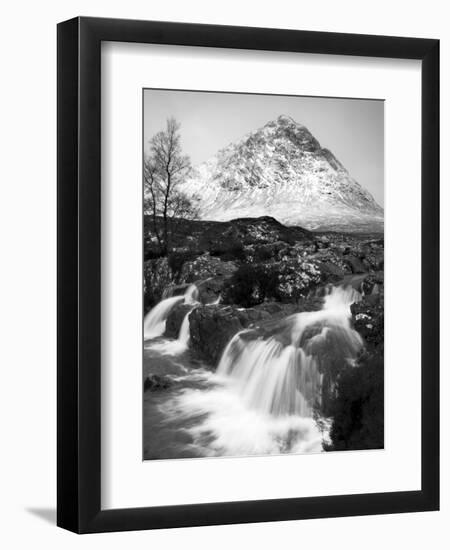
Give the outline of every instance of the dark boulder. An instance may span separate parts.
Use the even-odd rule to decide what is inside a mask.
[[[351,305],[351,309],[354,327],[362,336],[368,350],[376,348],[378,351],[384,348],[384,297],[382,293],[365,295],[361,301]]]
[[[244,329],[259,326],[265,322],[274,322],[296,311],[296,304],[289,304],[285,305],[274,303],[266,303],[252,308],[240,308],[233,306],[219,305],[197,307],[190,315],[191,346],[196,351],[212,365],[216,366],[227,344],[235,334]]]
[[[384,283],[384,271],[377,271],[379,272],[370,273],[364,280],[362,284],[362,289],[364,294],[368,295],[375,294],[379,294],[383,291]]]
[[[203,306],[195,309],[190,316],[191,347],[207,360],[210,364],[216,366],[225,347],[229,340],[238,332],[244,328],[238,315],[235,309],[231,307],[221,306]]]
[[[345,275],[345,270],[339,265],[330,261],[323,261],[316,264],[319,270],[320,270],[322,282],[331,283],[336,282],[342,279]]]
[[[217,301],[221,296],[224,288],[227,282],[228,278],[219,276],[220,277],[213,277],[196,283],[199,293],[199,301],[204,304],[211,304]]]
[[[356,359],[353,366],[347,365],[340,372],[335,385],[334,395],[331,395],[327,403],[328,415],[333,418],[330,433],[330,444],[325,446],[326,450],[343,450],[374,449],[383,448],[384,444],[384,297],[381,273],[374,275],[369,275],[363,282],[366,286],[365,292],[369,285],[379,285],[379,291],[364,296],[360,302],[352,304],[351,309],[354,327],[364,339],[365,347]]]
[[[167,258],[152,259],[144,262],[143,276],[144,282],[144,307],[146,311],[160,301],[166,288],[173,283],[173,274],[168,262]]]
[[[189,311],[191,311],[193,306],[185,304],[179,304],[171,310],[168,317],[166,321],[166,325],[165,336],[172,338],[177,338],[184,318]]]
[[[191,347],[212,365],[216,366],[226,346],[233,336],[243,329],[253,329],[262,336],[275,333],[282,327],[284,319],[293,314],[303,311],[313,311],[321,309],[323,301],[321,297],[312,297],[296,303],[265,302],[251,308],[241,308],[234,306],[220,305],[200,306],[193,310],[190,316]]]
[[[166,376],[155,374],[151,374],[146,377],[144,381],[144,392],[149,391],[156,391],[168,389],[172,385],[172,381]]]
[[[248,263],[240,265],[238,269],[227,282],[224,288],[223,297],[224,303],[240,305],[244,307],[249,308],[268,301],[279,301],[283,303],[294,303],[305,298],[311,290],[321,283],[322,279],[321,273],[315,262],[306,260],[302,255],[295,257],[289,257],[281,261],[261,263]]]
[[[331,242],[328,236],[322,235],[324,236],[318,236],[317,239],[316,244],[318,249],[320,249],[329,248],[331,243]]]
[[[366,273],[367,269],[364,265],[361,259],[353,255],[349,254],[345,256],[344,262],[349,268],[352,274],[359,274]]]
[[[355,367],[347,367],[341,374],[336,385],[336,397],[331,403],[333,420],[330,431],[330,437],[331,443],[324,448],[329,451],[369,449],[380,449],[384,447],[384,363],[382,353],[377,352],[362,354]]]
[[[223,261],[217,257],[211,256],[208,254],[204,254],[192,260],[184,263],[180,272],[180,281],[192,283],[214,277],[224,277],[231,276],[233,272],[237,269],[235,262],[229,261]]]

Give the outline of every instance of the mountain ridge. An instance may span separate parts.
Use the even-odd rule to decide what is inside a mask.
[[[181,188],[188,196],[199,197],[200,219],[226,221],[237,218],[271,216],[286,225],[298,225],[310,230],[383,231],[383,210],[368,191],[352,178],[346,169],[330,150],[323,147],[307,128],[286,115],[281,115],[260,128],[221,149],[211,158],[197,167]]]

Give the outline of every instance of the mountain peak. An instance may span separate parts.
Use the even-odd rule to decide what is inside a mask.
[[[265,134],[267,138],[276,140],[285,139],[292,142],[293,146],[305,151],[315,151],[320,149],[320,144],[314,137],[307,127],[299,123],[289,116],[282,114],[275,119],[267,123],[263,128],[256,132],[256,134],[261,133]]]
[[[184,191],[189,195],[195,194],[201,197],[200,210],[203,219],[222,221],[244,217],[272,216],[286,225],[300,225],[309,229],[342,229],[350,231],[357,225],[366,229],[376,226],[378,230],[382,229],[383,211],[370,194],[351,177],[345,168],[328,149],[322,148],[319,142],[304,125],[298,123],[290,116],[280,114],[277,118],[268,122],[262,127],[218,152],[213,158],[199,166],[194,175],[185,185]]]
[[[299,125],[293,118],[287,115],[281,114],[277,117],[276,122],[279,124],[283,125],[288,124],[292,124]]]

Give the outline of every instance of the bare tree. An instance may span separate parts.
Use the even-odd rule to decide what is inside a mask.
[[[163,249],[162,239],[157,220],[158,216],[158,198],[159,194],[158,181],[156,169],[156,165],[148,155],[144,161],[144,184],[145,188],[144,199],[144,210],[151,213],[151,216],[153,224],[153,231],[157,239],[160,250]]]
[[[193,218],[198,214],[194,205],[194,201],[179,189],[180,185],[191,172],[191,163],[188,156],[182,154],[180,139],[180,124],[173,118],[168,118],[166,128],[153,136],[150,141],[150,150],[144,161],[144,173],[145,195],[144,207],[151,214],[153,222],[153,230],[162,253],[167,254],[171,247],[171,227],[173,220],[181,218]]]

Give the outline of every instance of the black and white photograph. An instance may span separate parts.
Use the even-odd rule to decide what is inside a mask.
[[[384,436],[384,102],[370,100],[145,89],[143,93],[144,294],[143,460],[383,449]]]
[[[450,386],[450,245],[449,187],[450,175],[450,146],[450,39],[444,2],[402,4],[381,0],[370,11],[357,2],[259,2],[227,1],[226,5],[202,0],[157,2],[88,0],[37,3],[26,0],[4,6],[1,106],[4,135],[2,217],[2,362],[1,545],[5,550],[42,546],[47,550],[98,550],[99,541],[112,550],[125,547],[173,550],[270,550],[291,543],[320,550],[379,550],[389,541],[401,541],[408,550],[445,549],[450,519],[450,482],[445,466],[450,460],[450,400],[442,389]]]

